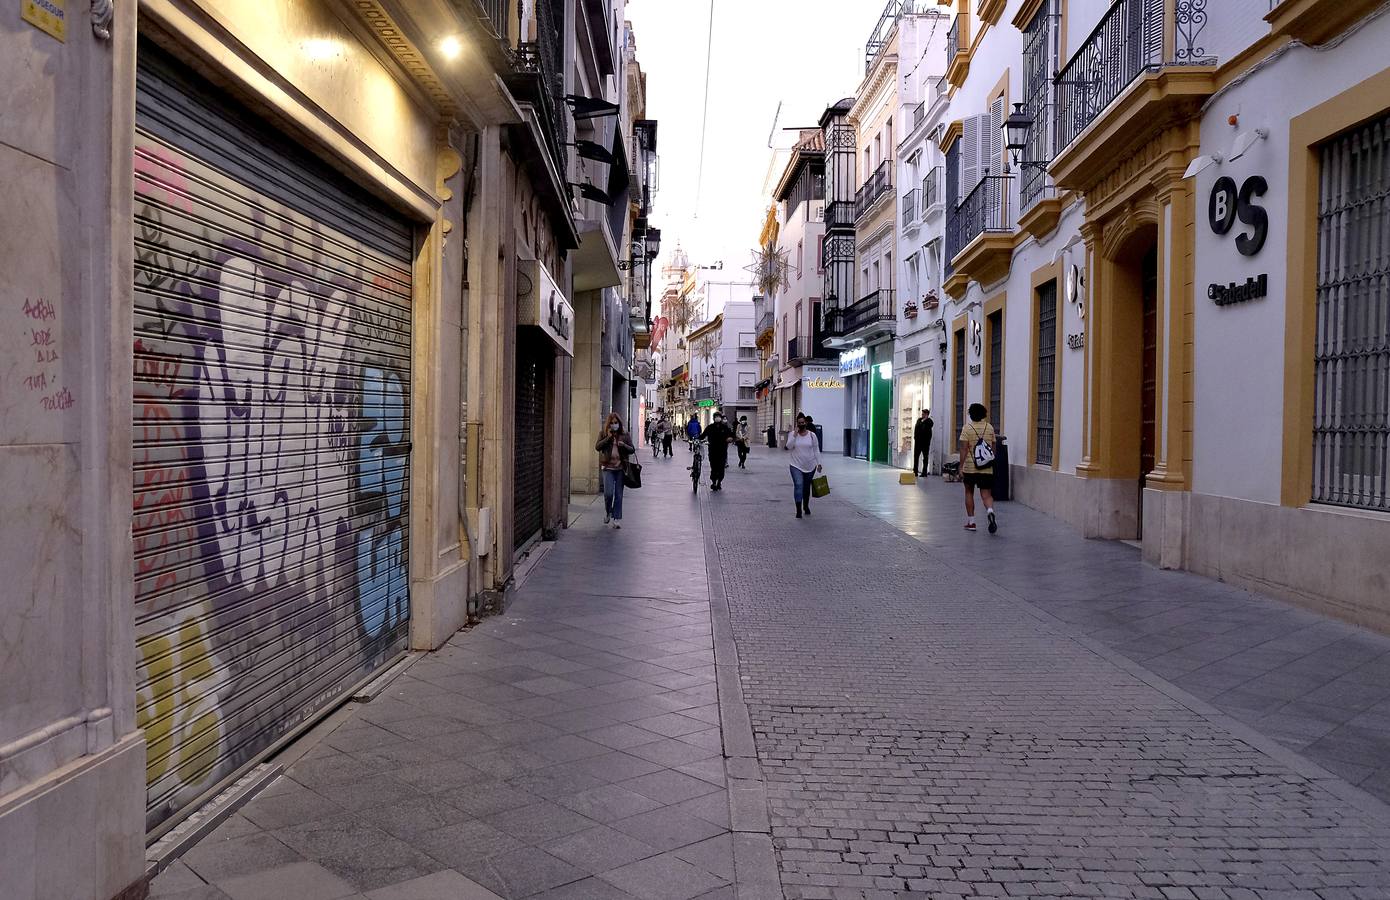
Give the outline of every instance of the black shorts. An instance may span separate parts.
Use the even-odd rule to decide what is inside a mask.
[[[994,476],[992,472],[975,472],[971,473],[963,473],[962,479],[966,487],[992,491],[994,483]]]

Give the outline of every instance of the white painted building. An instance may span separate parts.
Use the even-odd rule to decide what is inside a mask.
[[[1364,0],[1066,0],[984,0],[956,13],[945,57],[949,104],[939,145],[946,158],[945,378],[933,387],[942,437],[958,434],[968,403],[983,402],[1008,445],[1012,496],[1055,515],[1090,537],[1138,541],[1146,559],[1268,591],[1382,630],[1390,630],[1384,548],[1390,546],[1390,302],[1383,288],[1390,248],[1383,186],[1390,181],[1390,81],[1382,48],[1390,45],[1390,19]]]
[[[941,412],[937,392],[944,380],[945,325],[941,310],[945,224],[944,157],[936,141],[944,131],[949,102],[944,74],[946,41],[951,19],[945,16],[909,17],[900,23],[901,57],[916,61],[901,75],[903,103],[899,133],[903,136],[898,149],[898,281],[897,328],[893,364],[894,386],[894,442],[890,462],[905,469],[913,467],[913,428],[923,408],[939,419]],[[954,446],[939,428],[928,456],[930,471],[938,471],[942,455]]]

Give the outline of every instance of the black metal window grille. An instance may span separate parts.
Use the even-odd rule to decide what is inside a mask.
[[[1003,329],[1003,310],[990,314],[987,318],[987,326],[989,333],[989,388],[988,403],[989,419],[997,434],[1002,431],[1001,417],[1002,409],[1002,379],[1003,357],[1002,347]]]
[[[1020,174],[1020,209],[1026,211],[1044,195],[1047,187],[1046,167],[1053,155],[1053,129],[1052,88],[1059,30],[1054,9],[1055,0],[1046,0],[1024,32],[1023,83],[1023,109],[1034,121],[1029,131]]]
[[[904,227],[918,221],[919,216],[918,203],[919,191],[915,188],[902,196],[902,223]]]
[[[954,271],[953,260],[962,248],[960,244],[959,211],[955,199],[959,194],[960,164],[960,140],[955,140],[947,150],[945,172],[946,189],[945,193],[946,203],[944,278],[949,279]]]
[[[953,380],[954,420],[951,435],[953,449],[965,422],[965,378],[966,362],[965,358],[966,350],[964,330],[956,330],[954,337],[954,365]]]
[[[1362,126],[1326,144],[1321,149],[1321,166],[1315,367],[1315,401],[1312,499],[1316,502],[1383,511],[1390,510],[1390,120],[1388,116]]]
[[[1055,280],[1038,287],[1036,296],[1037,308],[1036,384],[1035,407],[1035,463],[1047,466],[1053,465],[1054,457],[1057,320],[1057,288]]]

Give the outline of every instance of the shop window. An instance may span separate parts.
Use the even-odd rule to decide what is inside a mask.
[[[1057,288],[1055,280],[1038,287],[1036,294],[1037,315],[1036,380],[1035,406],[1034,463],[1050,467],[1054,463],[1055,401],[1057,357]]]
[[[1318,502],[1376,510],[1390,510],[1390,379],[1390,297],[1383,288],[1390,275],[1390,203],[1386,198],[1386,185],[1390,183],[1390,115],[1353,130],[1322,147],[1318,237],[1317,325],[1315,351],[1315,402],[1312,500]]]

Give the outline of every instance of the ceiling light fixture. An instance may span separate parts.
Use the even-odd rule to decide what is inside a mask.
[[[452,60],[458,58],[462,52],[462,45],[457,37],[450,36],[441,40],[438,45],[439,52],[447,59]]]

